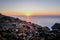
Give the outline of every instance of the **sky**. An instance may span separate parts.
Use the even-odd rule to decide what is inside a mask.
[[[31,15],[35,16],[34,15],[36,16],[37,14],[38,16],[43,15],[60,15],[60,0],[0,0],[0,13],[4,14],[5,15],[12,15],[10,16],[14,15],[18,16],[25,15],[30,16]]]

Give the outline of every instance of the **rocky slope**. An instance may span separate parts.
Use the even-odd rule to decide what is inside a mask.
[[[60,29],[59,31],[57,27],[57,29],[50,30],[47,26],[43,27],[37,24],[36,24],[29,22],[24,21],[18,18],[14,18],[14,17],[7,16],[0,14],[0,40],[60,40]],[[59,25],[55,26],[58,27],[58,26]],[[58,24],[60,25],[59,22]],[[56,24],[55,23],[55,25],[56,25]]]

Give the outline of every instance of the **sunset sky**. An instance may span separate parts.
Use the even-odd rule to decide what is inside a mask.
[[[39,15],[37,16],[44,15],[60,15],[60,0],[0,0],[0,13],[5,14],[3,15],[8,15],[13,16],[11,15],[15,16],[13,15],[17,16],[18,14],[18,16],[25,15],[30,16],[31,15],[35,16]]]

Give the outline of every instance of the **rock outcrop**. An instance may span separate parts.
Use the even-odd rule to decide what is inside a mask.
[[[55,23],[52,27],[52,29],[59,29],[60,31],[60,23]]]

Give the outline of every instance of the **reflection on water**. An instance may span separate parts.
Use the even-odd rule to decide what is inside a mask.
[[[30,19],[30,16],[26,16],[26,21],[28,22],[32,21]]]

